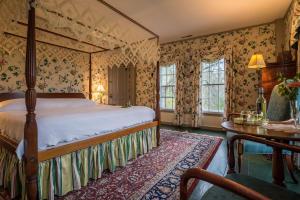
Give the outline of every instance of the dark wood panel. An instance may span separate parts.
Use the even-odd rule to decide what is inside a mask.
[[[278,79],[279,72],[280,73],[282,73],[284,77],[290,78],[294,77],[296,73],[297,68],[296,67],[296,62],[292,62],[288,63],[284,63],[286,64],[280,63],[268,63],[266,68],[263,68],[262,71],[262,86],[264,89],[265,93],[264,95],[268,103],[271,95],[271,93],[275,85],[279,84]]]
[[[40,98],[85,98],[85,95],[82,93],[37,93],[37,97]],[[23,93],[0,93],[0,102],[7,100],[14,99],[25,98],[25,94]]]

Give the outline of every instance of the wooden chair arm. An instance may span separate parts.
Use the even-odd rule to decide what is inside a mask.
[[[270,140],[265,139],[261,137],[258,137],[250,135],[237,134],[232,137],[229,142],[229,173],[234,173],[235,164],[234,151],[234,144],[236,140],[247,140],[263,144],[270,146],[274,149],[287,150],[293,152],[295,152],[300,153],[300,147],[298,146],[282,143]]]
[[[180,199],[183,200],[188,200],[187,184],[189,180],[189,179],[194,178],[202,180],[230,191],[245,198],[253,200],[265,200],[269,199],[269,198],[249,188],[224,177],[211,173],[202,169],[195,168],[189,169],[181,176],[180,185]]]

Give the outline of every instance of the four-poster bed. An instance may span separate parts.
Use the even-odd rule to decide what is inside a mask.
[[[27,23],[18,21],[24,18],[25,13],[18,13],[20,18],[13,19],[15,13],[7,20],[14,25],[22,26],[27,25],[27,37],[15,33],[4,28],[3,33],[14,35],[27,39],[25,72],[26,84],[25,102],[27,111],[24,132],[24,149],[23,162],[15,165],[21,168],[17,173],[24,172],[20,176],[26,184],[26,193],[28,199],[47,198],[54,198],[54,194],[64,194],[69,191],[80,187],[80,180],[82,185],[86,185],[89,178],[97,178],[101,176],[101,172],[96,172],[96,168],[107,169],[114,170],[115,165],[111,168],[103,165],[112,161],[104,161],[91,172],[81,168],[76,171],[78,178],[70,181],[74,184],[62,192],[64,185],[55,185],[51,174],[55,164],[57,165],[69,159],[70,165],[74,163],[74,159],[81,156],[78,162],[92,162],[83,159],[83,157],[88,157],[92,159],[93,155],[97,156],[93,158],[94,164],[101,148],[112,148],[106,146],[113,145],[118,145],[117,142],[124,144],[130,140],[133,149],[140,145],[139,150],[130,156],[126,155],[125,161],[117,160],[122,164],[116,166],[122,166],[126,164],[127,160],[145,152],[158,145],[160,140],[159,123],[160,119],[159,98],[159,74],[158,51],[158,36],[146,28],[103,1],[89,0],[94,5],[100,4],[107,8],[106,13],[111,11],[117,15],[110,14],[108,17],[115,19],[119,16],[124,17],[119,22],[125,19],[127,21],[121,28],[133,26],[127,23],[130,22],[147,33],[142,35],[140,30],[136,35],[132,36],[127,32],[120,32],[120,30],[115,30],[115,24],[105,30],[100,30],[101,26],[104,19],[96,19],[93,25],[89,24],[85,24],[93,18],[88,16],[86,11],[94,11],[93,8],[83,9],[83,13],[79,14],[82,18],[74,18],[74,16],[68,16],[70,9],[56,11],[55,8],[70,3],[77,4],[81,7],[80,1],[76,0],[69,1],[59,0],[54,3],[47,1],[29,0],[22,8],[28,7]],[[36,109],[37,103],[37,98],[62,98],[66,99],[75,98],[85,98],[83,94],[65,94],[49,93],[42,94],[36,92],[36,30],[40,30],[47,31],[48,34],[55,34],[63,37],[63,30],[67,33],[65,37],[72,38],[67,34],[74,33],[74,35],[81,33],[78,42],[82,42],[86,44],[94,47],[90,48],[89,69],[89,99],[92,99],[92,53],[118,49],[130,60],[139,56],[140,60],[156,63],[156,76],[155,117],[149,122],[138,124],[134,124],[122,129],[102,135],[98,135],[82,140],[74,141],[47,149],[39,150],[38,141],[39,132],[37,120],[40,111]],[[8,156],[15,153],[18,146],[17,142],[11,139],[4,134],[0,134],[0,143],[3,147],[0,152]],[[14,93],[2,93],[0,96],[0,101],[20,99],[18,98],[24,98],[24,94]],[[118,146],[119,150],[110,149],[111,152],[103,152],[98,155],[116,156],[121,147]],[[8,1],[2,1],[2,8],[6,9],[5,4],[10,4],[11,7],[19,5],[17,0],[14,4]],[[24,199],[25,191],[14,191],[19,189],[9,188],[15,194],[20,193]],[[65,20],[65,25],[57,24],[53,25],[57,19]],[[157,40],[156,47],[151,44],[146,43],[154,38]],[[36,12],[38,9],[38,13],[39,27],[36,26]],[[55,173],[62,173],[60,178],[64,181],[63,179],[65,171],[58,171]],[[77,34],[74,27],[66,27],[73,23],[78,30]],[[6,157],[2,157],[2,164],[0,161],[0,167],[5,165],[4,161]],[[83,168],[87,168],[87,163],[79,165]],[[70,168],[69,173],[74,173],[74,169]],[[155,56],[151,55],[150,50],[155,52]],[[50,20],[45,24],[44,19]],[[141,142],[141,144],[135,144],[135,142]],[[84,174],[84,177],[80,175],[80,172]],[[88,33],[83,34],[84,30]],[[51,26],[55,31],[51,30]],[[92,155],[92,151],[96,153]],[[19,12],[23,9],[17,10]]]

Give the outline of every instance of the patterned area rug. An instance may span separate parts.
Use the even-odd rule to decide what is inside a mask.
[[[126,200],[133,199],[179,199],[179,190],[180,176],[187,169],[195,167],[207,168],[222,141],[222,138],[191,133],[166,130],[161,130],[161,145],[148,153],[131,162],[125,167],[119,168],[113,173],[105,172],[102,178],[89,182],[88,186],[76,191],[71,192],[59,199],[73,200],[84,199],[84,200],[101,199],[122,199]]]

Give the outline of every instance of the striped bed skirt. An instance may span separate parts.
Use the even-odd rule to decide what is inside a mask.
[[[144,154],[151,150],[152,148],[157,146],[156,139],[156,127],[152,127],[117,139],[84,149],[39,163],[38,182],[38,187],[39,199],[54,199],[54,195],[62,196],[73,190],[77,190],[86,185],[90,179],[96,179],[101,178],[102,173],[105,169],[114,172],[117,167],[122,167],[126,165],[128,161],[135,159],[140,155]],[[8,191],[11,198],[19,197],[26,200],[25,187],[25,170],[23,162],[16,157],[16,155],[2,147],[0,147],[0,186]]]

